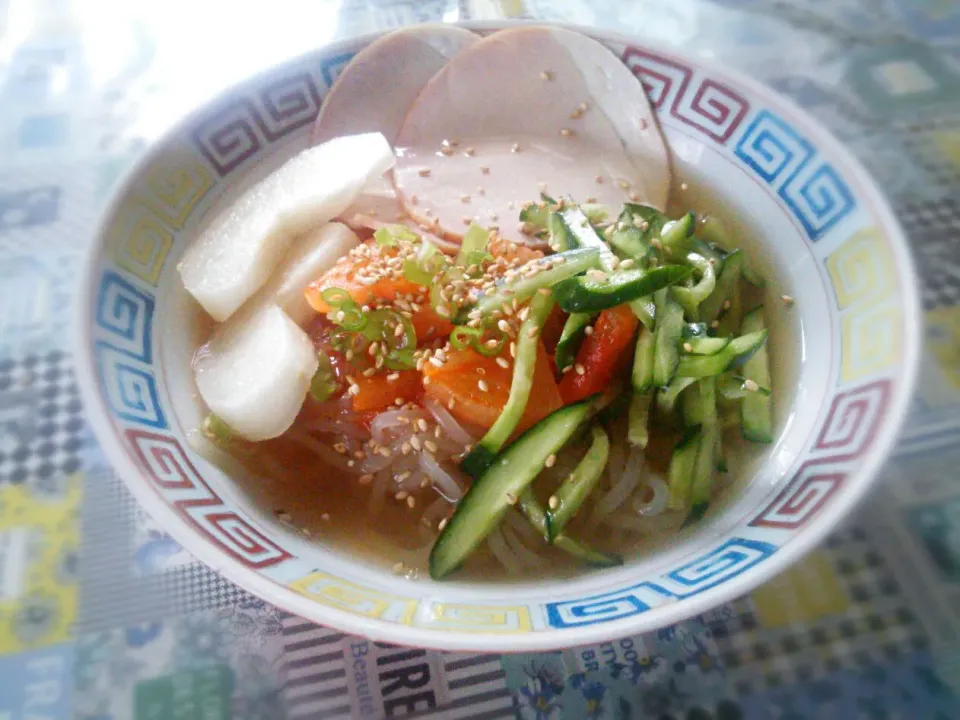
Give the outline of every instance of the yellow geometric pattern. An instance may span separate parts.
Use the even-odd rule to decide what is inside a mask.
[[[903,318],[902,309],[892,300],[881,304],[867,304],[843,315],[841,321],[842,343],[841,378],[845,382],[872,375],[901,362]]]
[[[751,596],[763,626],[767,628],[778,628],[797,623],[811,623],[821,618],[845,613],[849,605],[849,601],[844,592],[839,579],[826,553],[818,550],[813,552],[804,560],[753,592]]]
[[[173,244],[173,234],[148,209],[135,203],[130,203],[116,220],[110,232],[110,252],[117,265],[135,275],[155,287],[159,280],[164,262]]]
[[[869,228],[855,234],[828,257],[826,263],[838,301],[841,310],[855,303],[888,296],[896,292],[896,278],[893,259],[888,246],[875,228]]]
[[[875,374],[900,363],[904,320],[902,310],[896,301],[898,287],[893,256],[878,229],[867,228],[852,235],[826,259],[826,265],[841,312],[841,380],[847,382]]]
[[[19,652],[63,642],[69,639],[77,616],[76,558],[79,546],[79,510],[83,474],[77,473],[66,477],[66,489],[62,498],[50,498],[33,495],[24,485],[0,484],[0,655]]]
[[[177,229],[182,229],[187,219],[196,206],[213,186],[213,178],[202,162],[188,147],[178,147],[169,149],[151,165],[143,180],[146,192],[138,192],[140,199],[171,227]]]
[[[433,603],[422,617],[418,619],[416,625],[439,630],[465,632],[523,633],[531,631],[531,624],[529,610],[522,606],[507,607],[499,606],[484,606],[449,603]]]
[[[417,604],[416,600],[372,590],[324,573],[316,572],[290,583],[290,588],[310,599],[323,605],[366,617],[407,625],[411,625]]]

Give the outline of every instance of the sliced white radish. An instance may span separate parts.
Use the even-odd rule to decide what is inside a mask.
[[[333,219],[352,203],[370,179],[380,176],[394,165],[394,155],[390,145],[380,133],[369,133],[339,138],[304,151],[244,193],[233,205],[220,214],[186,251],[178,267],[185,287],[214,319],[224,321],[264,284],[297,235]]]
[[[312,137],[314,144],[347,134],[362,132],[381,132],[391,143],[395,140],[409,108],[428,81],[462,50],[478,41],[479,37],[468,30],[450,25],[426,24],[395,31],[381,37],[356,54],[342,71],[324,101],[314,127]]]
[[[558,28],[532,27],[501,31],[479,41],[457,55],[427,85],[412,106],[396,141],[398,160],[393,176],[407,212],[422,221],[437,219],[445,236],[460,236],[473,219],[484,225],[498,224],[504,236],[517,241],[529,241],[516,226],[521,202],[539,199],[540,191],[617,205],[628,199],[665,208],[670,182],[669,155],[641,83],[606,47],[582,34]]]
[[[304,297],[306,287],[328,270],[342,257],[360,244],[359,238],[348,226],[337,222],[332,222],[308,232],[296,239],[277,267],[270,279],[247,304],[227,320],[224,326],[232,323],[241,316],[272,304],[279,306],[295,322],[301,326],[316,315]]]
[[[194,365],[199,392],[210,410],[217,415],[237,434],[250,441],[259,441],[279,436],[291,426],[301,407],[318,366],[318,356],[307,334],[277,306],[269,306],[254,314],[245,323],[231,323],[227,332],[220,333],[198,352]]]

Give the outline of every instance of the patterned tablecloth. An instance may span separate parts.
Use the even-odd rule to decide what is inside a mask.
[[[459,0],[276,0],[260,4],[211,0],[0,0],[0,720],[73,717],[79,720],[362,717],[525,718],[960,718],[960,424],[960,4],[945,0]],[[557,653],[500,657],[450,654],[375,645],[292,617],[236,588],[191,558],[140,509],[105,463],[85,424],[70,361],[70,310],[79,262],[112,182],[166,126],[211,93],[258,69],[335,38],[416,22],[499,17],[532,17],[609,27],[672,43],[743,69],[799,101],[853,148],[884,186],[912,239],[922,279],[927,339],[920,389],[902,441],[869,502],[821,548],[772,583],[708,614],[654,634]]]

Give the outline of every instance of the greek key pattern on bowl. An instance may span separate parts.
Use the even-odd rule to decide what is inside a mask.
[[[725,144],[738,128],[749,109],[749,103],[744,97],[727,86],[711,78],[696,76],[693,69],[674,60],[633,47],[624,49],[623,61],[642,82],[655,109],[661,112],[668,107],[671,116],[700,131],[717,143]]]
[[[756,565],[773,554],[778,547],[769,543],[743,538],[733,538],[707,553],[652,582],[644,582],[629,588],[587,598],[547,604],[547,620],[551,626],[559,628],[573,627],[622,619],[670,602],[695,595],[731,579]]]
[[[127,429],[125,435],[135,460],[178,511],[182,517],[227,553],[250,568],[261,569],[280,563],[292,556],[227,507],[203,479],[177,440],[168,436],[135,429]]]
[[[856,202],[848,186],[832,165],[817,156],[817,151],[808,140],[784,120],[767,109],[761,109],[738,141],[735,151],[736,156],[763,180],[776,190],[782,200],[801,224],[810,240],[814,242],[820,239],[832,228],[856,209]]]

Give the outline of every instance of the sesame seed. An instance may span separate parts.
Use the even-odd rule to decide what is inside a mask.
[[[502,332],[506,333],[510,332],[511,328],[509,323],[506,320],[502,319],[498,321],[497,326]]]
[[[573,369],[573,365],[568,365],[561,369],[561,374],[565,374],[569,372]]]
[[[682,182],[680,186],[680,188],[682,191],[686,191],[689,187],[687,183],[686,182]]]
[[[594,333],[594,328],[591,326],[587,326],[584,330],[585,335],[590,336]]]
[[[688,353],[692,352],[693,348],[691,344],[689,343],[684,343],[683,345],[683,349]]]
[[[585,200],[588,204],[592,204],[597,203],[597,197],[593,196],[588,196]],[[581,226],[586,227],[588,223],[585,221]]]
[[[406,442],[401,447],[401,452],[403,456],[409,455],[412,449],[410,443]]]
[[[581,112],[586,112],[589,106],[586,102],[582,102],[579,104],[577,109]]]
[[[481,196],[485,196],[485,190],[482,186],[478,186],[476,190],[477,194]]]
[[[335,451],[341,454],[346,454],[347,450],[346,446],[343,442],[338,442],[333,445]]]
[[[449,156],[453,155],[454,151],[452,148],[448,146],[443,146],[445,147],[442,147],[440,152],[445,156]]]
[[[434,454],[438,451],[438,447],[434,441],[430,440],[426,440],[423,444],[427,451]]]
[[[347,466],[352,468],[353,467],[356,465],[356,461],[355,461],[351,459],[346,462]]]
[[[585,369],[583,365],[579,363],[578,363],[574,365],[574,369],[577,374],[581,376],[585,374]]]
[[[795,302],[794,298],[788,295],[784,295],[780,297],[786,306],[792,306]]]
[[[437,526],[439,531],[441,531],[445,528],[449,521],[449,518],[445,517],[439,521],[438,526]]]
[[[448,409],[452,411],[454,409],[455,405],[455,399],[451,398],[447,404]]]
[[[419,204],[419,200],[417,195],[413,193],[410,197],[411,204],[415,206]]]
[[[408,496],[406,501],[408,508],[412,509],[415,507],[416,503],[416,498],[411,495],[412,496]]]
[[[466,215],[462,217],[462,222],[463,224],[468,226],[473,222],[473,218]]]
[[[596,175],[594,179],[596,184],[603,184],[604,180],[603,176],[598,174],[599,175]]]
[[[470,195],[464,194],[459,197],[461,198],[460,199],[461,203],[467,204],[471,202],[471,198]]]
[[[371,483],[374,479],[374,474],[364,474],[359,477],[358,481],[360,485],[366,485]]]
[[[634,259],[630,258],[626,258],[620,262],[620,269],[627,269],[633,266],[635,263]]]
[[[489,213],[490,218],[492,221],[496,221],[500,218],[499,217],[498,213],[492,210]]]
[[[640,118],[638,123],[640,128],[645,130],[648,126],[648,121],[644,118]]]
[[[511,152],[513,153],[517,153],[521,152],[521,147],[519,143],[514,143],[511,147]]]
[[[430,485],[430,481],[429,478],[425,477],[421,480],[420,486],[421,490],[426,488]]]
[[[358,393],[359,395],[360,390],[359,386],[355,384],[351,384],[347,392],[351,395],[355,397]]]
[[[440,144],[444,147],[450,147],[454,144],[447,139],[443,139]]]
[[[550,468],[555,464],[557,458],[555,454],[550,454],[545,461],[545,467]]]
[[[639,194],[635,192],[631,192],[629,195],[629,199],[633,202],[637,202],[640,198]]]
[[[422,419],[419,419],[417,423],[417,427],[423,432],[427,431],[428,427],[427,421],[421,418]]]
[[[496,360],[497,365],[505,369],[509,369],[510,365],[509,361],[502,357],[497,357]]]
[[[394,382],[399,379],[399,374],[398,372],[394,372],[387,375],[386,378],[388,382]]]
[[[394,404],[399,407],[403,406],[404,402],[403,398],[397,397],[394,400]]]
[[[399,501],[402,501],[408,497],[409,493],[406,491],[398,491],[395,495],[395,499]]]
[[[555,495],[551,495],[548,501],[548,505],[551,510],[556,510],[559,505],[559,499]]]
[[[505,498],[510,505],[515,505],[518,501],[517,495],[507,492],[509,493],[505,493]]]
[[[572,129],[568,128],[561,128],[560,133],[561,137],[570,137],[574,135],[574,131]]]
[[[479,379],[477,384],[479,389],[483,392],[488,392],[489,388],[488,384],[485,380],[481,379]]]
[[[422,381],[424,386],[428,386],[432,381],[430,377],[429,376],[425,376]]]
[[[540,73],[540,78],[545,81],[549,81],[553,79],[553,71],[545,70]]]
[[[755,392],[759,391],[759,385],[754,381],[750,379],[746,379],[743,384],[743,389],[751,392]]]
[[[436,357],[431,357],[429,360],[430,363],[439,368],[443,367],[443,361]]]
[[[475,155],[475,149],[472,147],[468,146],[464,151],[467,156],[471,156],[471,157]]]
[[[325,521],[329,521],[331,517],[329,513],[325,512],[321,514],[321,520]]]
[[[411,445],[415,450],[420,451],[422,450],[422,444],[418,436],[413,436],[410,440]]]
[[[393,574],[398,575],[402,574],[404,572],[405,566],[403,562],[398,562],[392,566],[392,570]]]
[[[729,310],[732,305],[731,301],[729,300],[725,300],[722,304],[722,309],[727,310]]]
[[[511,356],[511,357],[516,358],[517,351],[517,347],[515,341],[511,341],[509,345],[509,352]]]
[[[526,334],[528,338],[534,338],[538,335],[539,331],[538,327],[535,326],[528,329]]]
[[[718,328],[720,324],[719,320],[714,320],[710,325],[711,328]]]
[[[480,168],[481,172],[486,175],[490,173],[490,169],[489,166],[483,165]]]
[[[276,510],[275,514],[279,521],[285,524],[290,524],[292,521],[290,514],[283,510]]]
[[[618,181],[617,180],[617,185],[620,189],[625,190],[629,189],[630,185],[631,184],[627,181],[622,179]]]
[[[362,373],[363,376],[368,378],[373,376],[376,372],[376,368],[366,368]]]

